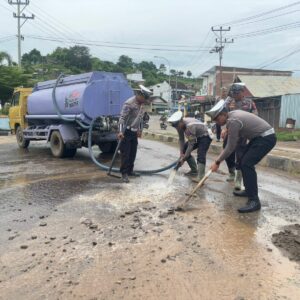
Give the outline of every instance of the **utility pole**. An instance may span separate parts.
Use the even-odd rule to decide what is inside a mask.
[[[17,5],[17,13],[13,13],[13,17],[16,18],[17,18],[17,26],[18,50],[18,65],[20,69],[21,67],[21,41],[24,40],[24,36],[23,38],[21,34],[21,29],[28,19],[34,19],[35,16],[33,14],[30,16],[26,16],[23,12],[25,8],[29,5],[29,0],[18,0],[12,1],[14,0],[8,0],[8,3],[11,5]],[[24,19],[23,23],[21,25],[21,19]]]
[[[216,39],[217,46],[210,50],[210,53],[219,53],[219,59],[220,77],[220,88],[224,87],[223,86],[222,77],[222,61],[225,44],[229,43],[233,43],[234,41],[233,39],[229,40],[223,38],[223,32],[227,32],[231,30],[231,27],[225,28],[224,29],[221,25],[219,28],[210,27],[213,32],[217,32],[220,34],[216,35],[219,37]]]

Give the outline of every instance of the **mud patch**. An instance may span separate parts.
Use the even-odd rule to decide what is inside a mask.
[[[276,233],[272,235],[272,241],[283,253],[285,255],[291,260],[296,261],[300,263],[300,224],[293,224],[295,225],[290,225],[285,227],[283,232]]]

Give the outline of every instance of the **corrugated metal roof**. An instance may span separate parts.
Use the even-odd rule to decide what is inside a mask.
[[[296,78],[283,76],[255,76],[239,75],[238,77],[241,81],[245,83],[246,87],[254,97],[268,97],[300,93],[300,78]]]

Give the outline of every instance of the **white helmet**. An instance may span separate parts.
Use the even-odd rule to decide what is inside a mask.
[[[183,117],[183,113],[180,111],[176,111],[178,112],[173,113],[168,119],[167,121],[171,123],[175,123],[179,122],[182,118]]]

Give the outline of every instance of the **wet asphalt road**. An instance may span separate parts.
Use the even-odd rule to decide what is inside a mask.
[[[169,213],[168,209],[184,196],[194,186],[183,174],[187,167],[183,167],[175,178],[173,186],[167,187],[168,171],[161,174],[134,179],[128,184],[121,184],[118,179],[108,177],[91,162],[87,150],[79,150],[74,159],[54,159],[45,143],[32,143],[28,150],[19,150],[13,137],[0,137],[0,299],[246,299],[300,299],[300,271],[299,262],[290,261],[271,241],[272,234],[281,230],[283,226],[300,222],[300,179],[277,171],[260,168],[258,172],[262,210],[257,213],[241,215],[235,210],[244,204],[245,200],[231,196],[232,186],[226,182],[224,175],[213,174],[204,187],[190,203],[186,212]],[[178,151],[175,147],[143,139],[140,143],[136,168],[151,169],[165,165],[176,159]],[[103,161],[109,161],[110,157],[101,155],[95,148],[96,155]]]

